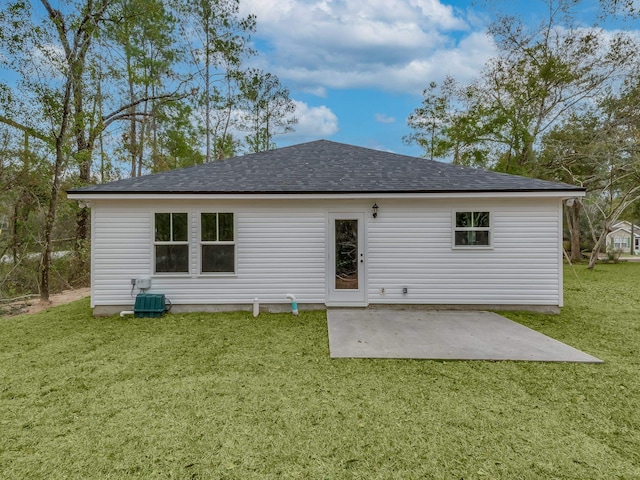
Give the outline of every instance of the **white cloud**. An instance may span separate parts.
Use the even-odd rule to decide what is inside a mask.
[[[396,121],[395,117],[390,117],[386,114],[375,113],[375,118],[376,122],[383,123],[395,123]]]
[[[319,86],[315,86],[317,87],[305,88],[303,90],[304,92],[309,93],[318,97],[325,98],[327,97],[327,90],[325,87]]]
[[[464,79],[477,70],[494,50],[494,44],[478,29],[476,17],[465,18],[464,13],[436,0],[361,0],[357,2],[348,0],[246,0],[240,4],[244,14],[256,13],[258,22],[257,38],[265,40],[270,44],[269,70],[297,88],[326,95],[326,88],[353,88],[370,87],[399,92],[419,93],[430,80],[439,80],[449,73]]]
[[[277,144],[286,144],[297,143],[329,137],[338,132],[339,128],[338,118],[331,109],[324,105],[313,107],[304,102],[292,99],[296,107],[293,117],[297,118],[297,123],[293,125],[294,131],[289,133],[276,135],[273,139]],[[248,132],[237,127],[241,120],[248,112],[236,109],[231,112],[232,122],[232,126],[229,132],[236,140],[242,140],[247,136]],[[204,117],[204,110],[198,109],[193,114]]]
[[[293,100],[296,106],[295,117],[299,122],[293,126],[296,131],[279,137],[280,138],[286,138],[290,141],[305,141],[313,139],[326,138],[338,132],[338,118],[328,107],[324,106],[312,107],[301,101]]]

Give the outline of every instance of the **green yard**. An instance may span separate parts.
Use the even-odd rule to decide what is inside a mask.
[[[287,314],[252,316],[248,313],[170,315],[161,319],[93,318],[86,300],[35,315],[0,319],[0,478],[215,478],[388,479],[425,478],[448,479],[636,479],[640,473],[640,264],[599,265],[594,272],[578,266],[579,281],[570,268],[566,268],[566,306],[560,316],[507,314],[511,318],[605,360],[603,365],[571,364],[357,360],[329,360],[324,312],[302,312],[298,319]]]

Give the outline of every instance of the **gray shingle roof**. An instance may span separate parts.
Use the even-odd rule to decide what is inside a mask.
[[[487,171],[370,149],[324,140],[311,142],[195,166],[71,190],[72,194],[177,193],[259,194],[362,193],[403,193],[572,191],[579,192],[582,188],[571,185]]]

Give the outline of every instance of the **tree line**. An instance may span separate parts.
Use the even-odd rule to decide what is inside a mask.
[[[63,189],[212,161],[247,152],[256,152],[274,148],[273,136],[293,130],[295,105],[276,75],[247,65],[255,54],[250,37],[256,27],[255,15],[240,16],[239,0],[96,0],[40,1],[11,0],[0,8],[0,165],[1,200],[0,221],[0,268],[3,272],[0,293],[9,294],[35,287],[46,301],[51,289],[51,255],[56,242],[67,239],[74,263],[67,270],[88,275],[86,251],[89,232],[89,208],[66,203]],[[37,280],[22,286],[17,274],[22,269],[38,272]],[[37,257],[37,263],[27,261]]]
[[[424,91],[422,103],[407,119],[412,132],[404,141],[421,146],[427,158],[448,160],[454,163],[509,173],[577,184],[585,188],[588,195],[583,199],[565,203],[565,217],[570,239],[570,258],[574,261],[581,260],[584,237],[591,246],[589,267],[593,268],[600,252],[606,248],[606,236],[621,217],[637,222],[640,218],[640,60],[638,40],[632,31],[619,30],[608,31],[596,25],[590,27],[576,21],[576,14],[584,3],[578,0],[543,0],[547,15],[539,24],[532,26],[516,15],[499,14],[488,30],[496,42],[497,51],[474,80],[465,84],[450,76],[439,84],[432,81]],[[637,3],[630,0],[602,0],[599,22],[614,18],[631,23],[638,18]],[[485,2],[492,7],[501,2]]]

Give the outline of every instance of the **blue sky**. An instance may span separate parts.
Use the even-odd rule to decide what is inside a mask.
[[[259,54],[251,58],[247,66],[258,67],[275,74],[288,89],[297,106],[296,113],[299,122],[294,133],[274,137],[278,147],[322,138],[377,149],[418,156],[422,153],[418,147],[405,145],[402,139],[411,132],[406,123],[407,117],[421,103],[423,90],[432,80],[440,83],[447,74],[464,83],[477,76],[485,63],[496,51],[494,43],[486,32],[498,9],[517,14],[535,26],[545,17],[545,3],[541,0],[240,0],[241,15],[256,14],[257,30],[252,37]],[[581,0],[577,21],[588,27],[597,19],[599,0]],[[606,28],[637,28],[636,24],[607,22]],[[0,76],[6,76],[7,72],[0,71]]]
[[[255,65],[276,74],[290,91],[290,97],[296,102],[298,123],[295,133],[276,137],[277,146],[282,146],[323,138],[356,145],[411,155],[421,155],[420,148],[403,144],[402,137],[411,132],[406,124],[407,117],[421,102],[421,91],[432,81],[440,82],[448,73],[463,83],[476,76],[486,61],[495,51],[495,45],[485,30],[495,15],[481,1],[461,0],[241,0],[241,12],[257,14],[258,28],[253,37],[260,54],[252,60]],[[509,8],[536,25],[544,15],[544,4],[538,0],[494,1],[499,8]],[[582,3],[578,20],[589,26],[595,19],[597,0],[587,0]]]

